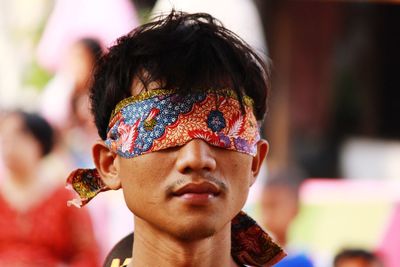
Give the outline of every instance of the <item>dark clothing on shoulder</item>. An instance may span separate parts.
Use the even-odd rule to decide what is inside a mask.
[[[114,263],[116,259],[119,260],[120,264],[118,264],[118,267],[120,267],[124,263],[126,259],[128,259],[132,257],[132,249],[134,236],[134,232],[125,237],[121,240],[115,245],[107,256],[104,264],[103,267],[111,267],[114,260]]]

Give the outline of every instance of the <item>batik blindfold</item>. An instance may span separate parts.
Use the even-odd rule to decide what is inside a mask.
[[[233,90],[225,90],[202,92],[194,92],[184,96],[169,90],[151,90],[138,95],[127,98],[118,103],[111,116],[108,128],[107,138],[104,142],[110,150],[124,158],[130,158],[165,149],[183,145],[194,139],[201,139],[213,146],[248,154],[254,156],[257,150],[257,143],[260,139],[259,126],[253,112],[253,102],[249,97],[243,96],[243,106]],[[79,195],[82,201],[76,200],[69,203],[79,206],[83,206],[99,192],[108,190],[101,180],[96,170],[79,169],[70,174],[68,182]]]
[[[109,126],[106,144],[112,151],[125,158],[129,158],[164,149],[183,145],[194,139],[201,139],[214,146],[249,154],[254,156],[256,152],[256,144],[259,139],[259,128],[255,117],[253,113],[252,100],[245,96],[243,110],[234,92],[229,90],[221,91],[217,93],[198,92],[183,96],[166,90],[155,90],[146,92],[138,96],[128,98],[119,103],[113,113]]]

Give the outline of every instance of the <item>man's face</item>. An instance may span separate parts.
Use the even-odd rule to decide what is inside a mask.
[[[181,240],[194,240],[208,237],[219,231],[237,215],[242,208],[247,198],[249,188],[254,181],[268,150],[268,145],[265,139],[257,142],[257,153],[254,157],[248,154],[213,146],[200,139],[193,139],[183,145],[160,150],[130,158],[124,158],[109,151],[101,144],[94,148],[94,156],[96,164],[101,173],[104,182],[112,189],[116,189],[121,185],[128,208],[136,215],[136,223],[140,221],[155,229]],[[139,79],[134,79],[131,92],[133,96],[140,93],[145,89]],[[152,90],[160,87],[159,83],[154,82],[148,85],[148,89]]]
[[[128,159],[117,156],[116,166],[127,205],[134,214],[154,228],[167,233],[179,239],[188,240],[193,240],[210,236],[223,228],[241,209],[245,203],[250,185],[254,182],[254,174],[252,168],[253,157],[247,154],[215,147],[208,144],[204,141],[195,139],[182,146],[163,150]]]

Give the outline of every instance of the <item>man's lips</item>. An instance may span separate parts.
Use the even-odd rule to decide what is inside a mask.
[[[195,197],[196,195],[199,196],[203,195],[204,196],[211,196],[209,197],[217,196],[219,195],[221,191],[218,186],[212,183],[208,182],[204,182],[200,183],[190,183],[183,186],[173,192],[173,196],[181,197],[190,196]]]

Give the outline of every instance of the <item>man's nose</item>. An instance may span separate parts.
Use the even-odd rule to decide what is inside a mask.
[[[178,155],[176,163],[176,166],[179,172],[184,173],[189,173],[192,171],[198,171],[202,170],[211,171],[216,168],[216,163],[215,156],[209,144],[204,141],[200,139],[195,139],[190,141],[184,145],[179,149]]]

